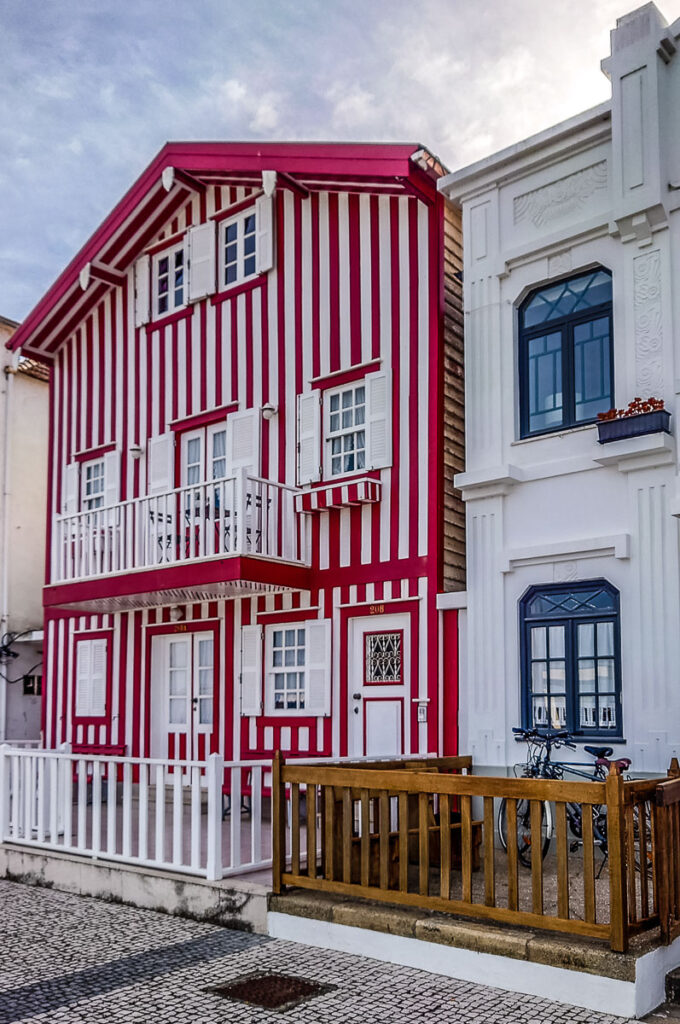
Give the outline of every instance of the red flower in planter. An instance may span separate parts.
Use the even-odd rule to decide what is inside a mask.
[[[664,409],[664,400],[653,397],[643,400],[639,397],[635,397],[629,404],[627,409],[618,409],[613,408],[603,413],[598,413],[598,421],[608,421],[630,417],[656,411],[660,411]]]

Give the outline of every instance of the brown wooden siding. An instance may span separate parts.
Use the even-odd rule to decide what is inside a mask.
[[[454,475],[464,470],[465,454],[464,413],[464,365],[462,275],[463,262],[462,251],[462,227],[460,210],[446,200],[444,214],[444,238],[443,255],[444,292],[443,339],[441,372],[443,376],[443,498],[444,504],[443,527],[443,591],[464,590],[466,585],[465,540],[465,511],[460,492],[453,485]]]

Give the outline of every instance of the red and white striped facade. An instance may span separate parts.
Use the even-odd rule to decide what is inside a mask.
[[[372,631],[405,629],[401,732],[404,751],[451,751],[455,743],[455,705],[443,701],[456,691],[456,659],[444,654],[435,597],[442,586],[442,389],[438,367],[441,356],[443,307],[443,200],[436,192],[436,175],[412,146],[170,144],[164,149],[16,333],[13,344],[51,363],[51,421],[47,577],[45,595],[44,741],[49,748],[62,742],[123,747],[130,755],[153,756],[154,718],[158,715],[150,662],[155,636],[211,634],[214,645],[213,724],[189,751],[185,734],[170,733],[167,755],[203,757],[215,749],[229,759],[283,753],[341,755],[353,750],[362,707],[352,699],[362,664],[356,645]],[[168,565],[98,563],[98,571],[59,577],[58,520],[63,516],[67,467],[112,452],[119,453],[118,502],[128,508],[147,495],[148,442],[173,430],[179,446],[182,432],[252,409],[260,420],[257,477],[298,489],[291,508],[305,546],[292,557],[244,557],[215,551],[205,558],[184,545],[185,560]],[[273,267],[238,286],[221,288],[165,317],[135,326],[135,263],[144,252],[153,255],[180,241],[190,227],[248,208],[261,193],[262,171],[275,170]],[[297,487],[298,395],[356,382],[377,371],[387,372],[391,388],[391,465]],[[285,626],[328,619],[330,643],[330,703],[324,714],[268,712],[241,714],[242,629],[250,625]],[[77,717],[75,699],[76,643],[87,636],[108,638],[106,715]],[[162,171],[170,165],[179,170],[169,192],[161,186]],[[84,287],[78,277],[88,264],[93,269]],[[275,408],[270,418],[259,415],[266,404]],[[384,699],[365,690],[365,701]]]

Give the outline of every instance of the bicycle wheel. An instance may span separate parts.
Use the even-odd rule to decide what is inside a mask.
[[[531,867],[532,830],[531,825],[531,802],[527,800],[517,800],[517,823],[515,839],[517,846],[519,860],[525,867]],[[549,848],[552,836],[552,813],[550,805],[547,801],[541,803],[541,826],[539,839],[541,843],[541,856],[545,857]],[[507,818],[507,802],[504,797],[499,806],[498,817],[498,834],[503,849],[507,851],[508,845]]]

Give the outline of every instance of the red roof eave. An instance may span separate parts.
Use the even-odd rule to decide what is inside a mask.
[[[303,183],[306,176],[317,181],[321,178],[353,180],[391,179],[410,184],[415,193],[436,195],[436,182],[409,159],[420,148],[418,144],[271,143],[169,142],[161,150],[68,265],[14,333],[8,345],[13,351],[20,348],[38,358],[52,358],[40,345],[68,318],[73,323],[73,301],[81,296],[78,278],[82,267],[99,256],[109,241],[152,193],[160,188],[160,176],[165,166],[172,165],[194,176],[211,173],[258,173],[264,170],[279,170],[299,179]]]

